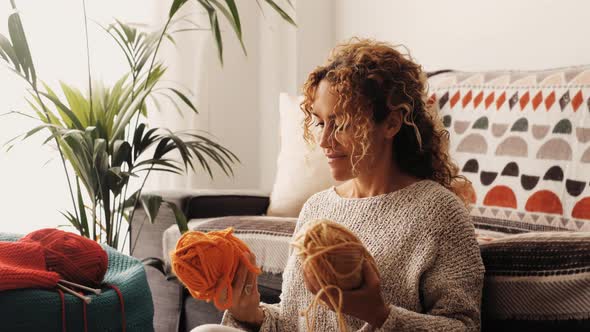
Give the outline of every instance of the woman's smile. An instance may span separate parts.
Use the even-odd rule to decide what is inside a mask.
[[[332,152],[330,153],[325,153],[325,155],[327,158],[329,163],[331,164],[338,161],[343,160],[347,157],[345,154]]]

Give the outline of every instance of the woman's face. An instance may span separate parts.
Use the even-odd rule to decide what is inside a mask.
[[[334,111],[337,101],[337,96],[330,91],[330,84],[327,80],[322,80],[317,88],[312,108],[315,119],[315,123],[321,130],[319,144],[328,160],[332,175],[335,180],[340,181],[348,180],[356,176],[353,173],[353,161],[358,162],[356,167],[359,174],[366,168],[368,161],[370,155],[377,155],[374,152],[383,148],[380,143],[382,140],[378,138],[380,130],[373,130],[370,144],[371,148],[365,157],[360,160],[360,151],[351,157],[352,151],[352,141],[351,134],[347,131],[333,132],[337,126]]]

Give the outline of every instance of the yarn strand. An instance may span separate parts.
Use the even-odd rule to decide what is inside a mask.
[[[120,331],[125,332],[126,330],[126,319],[124,301],[123,295],[118,287],[114,285],[109,285],[109,287],[113,289],[117,294],[119,300],[121,313],[121,320],[122,330]]]
[[[62,328],[62,332],[66,332],[66,318],[65,297],[63,291],[60,291],[62,290],[58,288],[57,291],[59,295],[61,304],[61,310]]]

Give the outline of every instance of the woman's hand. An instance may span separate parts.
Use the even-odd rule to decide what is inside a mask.
[[[389,315],[389,308],[385,303],[381,295],[380,279],[376,270],[365,260],[363,264],[363,283],[359,288],[352,290],[342,290],[343,303],[341,311],[346,314],[357,318],[367,322],[374,327],[381,327]],[[317,282],[311,271],[304,269],[304,281],[308,290],[315,295],[322,289]],[[321,297],[322,300],[331,310],[335,310],[325,292]],[[326,290],[337,303],[338,301],[338,292],[334,289]]]
[[[257,326],[261,325],[264,317],[263,310],[259,307],[260,301],[260,294],[257,285],[257,277],[255,273],[249,271],[243,261],[240,261],[236,274],[232,283],[232,305],[228,310],[236,320],[249,324]],[[245,254],[245,258],[249,260],[252,264],[256,266],[255,254],[251,253],[249,254]]]

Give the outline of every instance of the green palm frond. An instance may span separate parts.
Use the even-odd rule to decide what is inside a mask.
[[[37,81],[35,67],[34,67],[30,50],[24,30],[19,14],[16,12],[10,15],[8,19],[8,28],[10,40],[4,36],[0,34],[0,58],[1,58],[8,63],[10,69],[23,78],[33,86],[35,86]],[[12,2],[13,9],[16,10],[14,2]]]
[[[266,3],[274,10],[287,22],[296,27],[297,27],[296,23],[295,22],[286,11],[279,6],[275,1],[271,0],[265,0]],[[293,7],[291,3],[289,1],[290,6]]]

